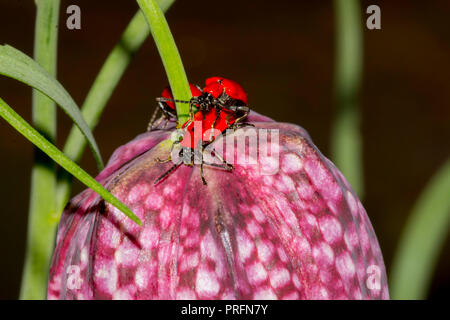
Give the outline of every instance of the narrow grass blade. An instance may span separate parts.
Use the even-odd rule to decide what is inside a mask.
[[[56,210],[56,164],[39,149],[35,148],[34,163],[31,174],[31,184],[28,220],[27,245],[20,294],[20,299],[45,299],[47,290],[48,270],[54,244],[55,232],[57,221],[53,220]],[[48,0],[37,2],[37,9],[35,33],[34,54],[35,60],[50,74],[55,77],[57,65],[57,46],[60,0]],[[48,138],[51,143],[55,143],[57,126],[56,113],[56,106],[52,99],[33,89],[33,103],[32,112],[33,124],[41,134]]]
[[[335,78],[334,82],[336,113],[332,130],[331,143],[331,150],[333,162],[338,166],[360,198],[363,198],[364,189],[363,172],[362,139],[360,129],[360,113],[358,103],[358,95],[360,90],[362,74],[363,50],[362,23],[360,9],[360,5],[358,0],[335,0],[336,51],[335,68]]]
[[[171,89],[175,98],[181,100],[189,100],[193,97],[190,91],[186,74],[177,48],[175,42],[163,13],[155,0],[137,0],[137,1],[149,24],[151,33],[153,37],[164,65]],[[178,121],[179,124],[183,124],[188,118],[189,109],[188,104],[177,103],[176,105]]]
[[[0,116],[3,118],[26,138],[46,154],[57,163],[88,187],[99,194],[104,200],[110,203],[139,225],[143,225],[142,224],[138,217],[125,205],[121,202],[92,177],[60,151],[33,128],[11,108],[0,98]]]
[[[71,118],[81,131],[86,138],[92,150],[99,169],[103,169],[103,165],[100,153],[91,131],[84,120],[78,107],[72,98],[57,80],[52,76],[48,72],[32,59],[20,51],[8,45],[0,46],[0,74],[13,78],[26,84],[41,92],[56,102]]]
[[[397,250],[395,254],[390,276],[390,291],[392,299],[426,299],[427,295],[432,278],[439,256],[449,232],[450,220],[450,158],[432,178],[420,196],[415,204],[402,233]]]
[[[106,105],[133,57],[147,38],[150,33],[148,25],[140,9],[132,19],[126,28],[118,43],[113,49],[107,58],[95,80],[83,104],[81,111],[83,116],[91,130],[95,128]],[[65,154],[75,162],[80,161],[86,145],[86,140],[77,127],[73,125],[63,150]],[[68,200],[70,196],[71,182],[71,176],[64,172],[60,172],[58,179],[57,192],[57,212],[60,213]],[[168,10],[175,0],[159,0],[158,2],[161,8],[164,12]]]

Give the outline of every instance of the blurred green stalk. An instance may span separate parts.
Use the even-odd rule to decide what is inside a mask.
[[[32,168],[31,181],[30,203],[28,223],[27,244],[20,296],[21,299],[44,299],[46,295],[48,272],[49,264],[54,244],[55,230],[57,222],[53,217],[56,209],[55,197],[56,189],[56,167],[53,161],[43,152],[35,148],[34,168]],[[52,75],[56,76],[57,60],[57,48],[58,26],[60,0],[41,0],[36,2],[37,8],[35,31],[34,57],[37,62]],[[37,91],[33,90],[32,120],[35,128],[53,144],[56,139],[56,107],[53,101]]]
[[[126,28],[118,43],[113,49],[107,58],[95,80],[85,100],[81,109],[83,116],[91,130],[95,128],[111,96],[132,59],[135,54],[150,34],[149,28],[145,18],[140,9],[132,19]],[[75,162],[79,162],[86,146],[86,140],[77,127],[74,125],[71,130],[63,150],[65,154]],[[72,182],[72,176],[62,169],[58,174],[57,197],[57,217],[54,217],[57,221],[65,205],[69,199]],[[175,0],[158,0],[161,10],[167,11]]]
[[[432,178],[421,194],[416,202],[403,230],[396,253],[395,253],[390,275],[390,288],[391,298],[396,299],[425,299],[429,290],[432,278],[434,272],[442,249],[449,231],[450,221],[450,158]]]
[[[360,113],[358,105],[358,97],[360,89],[362,76],[363,50],[362,21],[360,4],[358,0],[334,0],[335,10],[336,44],[335,76],[334,83],[336,112],[331,137],[331,152],[333,161],[342,172],[361,199],[364,195],[363,169],[362,148],[362,139],[360,129]]]

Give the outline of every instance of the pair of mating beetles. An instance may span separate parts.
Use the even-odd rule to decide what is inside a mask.
[[[157,98],[158,106],[151,119],[148,128],[149,131],[164,121],[164,127],[168,125],[169,120],[177,120],[175,103],[189,103],[189,119],[182,126],[183,133],[179,140],[175,141],[172,148],[176,145],[180,145],[179,157],[184,160],[176,163],[155,181],[156,184],[166,178],[183,163],[189,166],[193,166],[194,162],[195,152],[198,151],[201,156],[200,171],[203,184],[207,184],[203,172],[203,166],[204,164],[224,169],[228,171],[232,170],[233,166],[225,161],[220,155],[214,152],[212,154],[221,161],[221,164],[211,163],[203,161],[203,151],[205,147],[212,143],[217,136],[224,133],[228,129],[237,129],[241,127],[252,125],[243,122],[249,114],[248,99],[247,95],[242,87],[234,81],[220,77],[210,77],[205,82],[206,86],[202,90],[196,85],[190,84],[190,89],[193,97],[189,101],[175,100],[169,87],[163,90],[161,97]],[[194,134],[195,121],[200,121],[202,125],[202,129],[201,136]],[[171,155],[169,158],[164,160],[156,159],[161,163],[172,161]],[[155,120],[160,110],[163,115],[157,120]],[[210,134],[205,134],[209,130]]]

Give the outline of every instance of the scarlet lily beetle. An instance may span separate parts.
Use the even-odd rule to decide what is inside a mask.
[[[244,90],[237,82],[221,77],[210,77],[205,82],[205,86],[201,92],[198,88],[190,84],[193,97],[188,101],[174,99],[172,93],[166,88],[161,97],[157,99],[161,110],[166,110],[170,107],[170,112],[169,116],[173,118],[175,115],[175,102],[188,103],[190,108],[189,115],[189,120],[182,125],[183,135],[180,140],[176,141],[172,146],[171,155],[174,147],[179,145],[181,148],[178,155],[184,161],[179,161],[172,166],[168,171],[155,180],[155,185],[166,178],[183,163],[189,166],[193,166],[196,153],[201,156],[200,168],[203,184],[207,184],[203,174],[203,164],[218,167],[232,172],[233,166],[229,164],[220,156],[215,152],[212,153],[222,164],[210,163],[203,161],[203,152],[206,146],[213,142],[218,135],[217,133],[222,134],[229,128],[236,129],[243,126],[253,126],[250,124],[241,122],[246,118],[250,111],[248,104],[248,97]],[[202,126],[201,135],[195,135],[194,129],[196,122],[200,122]],[[155,159],[161,163],[170,162],[172,159],[170,155],[166,160]],[[209,137],[205,134],[210,131]]]
[[[182,127],[184,133],[182,138],[172,144],[171,154],[174,147],[180,145],[180,150],[178,155],[181,160],[176,163],[158,178],[153,182],[156,184],[168,177],[170,174],[182,164],[193,166],[196,153],[201,158],[200,167],[201,178],[204,185],[207,185],[206,179],[204,178],[203,167],[205,165],[216,167],[229,171],[233,171],[233,166],[225,161],[218,153],[213,150],[212,155],[218,159],[221,163],[220,164],[207,162],[203,161],[203,152],[206,146],[213,142],[219,135],[223,134],[230,127],[236,129],[244,126],[251,125],[246,123],[237,123],[238,119],[231,110],[223,110],[218,114],[214,107],[205,113],[200,110],[196,112],[192,120],[188,120]],[[201,135],[195,134],[194,129],[196,123],[201,123]],[[158,162],[163,163],[173,161],[170,155],[166,160],[155,159]],[[209,129],[211,133],[208,135]]]
[[[200,93],[191,87],[191,91],[193,95],[192,99],[188,101],[174,99],[171,93],[170,94],[157,99],[158,103],[167,103],[171,101],[172,111],[174,111],[174,102],[189,103],[190,107],[189,116],[192,121],[194,114],[194,107],[205,115],[213,108],[216,109],[216,119],[212,124],[212,128],[219,118],[223,110],[230,110],[236,119],[236,123],[240,122],[248,116],[250,109],[248,106],[248,98],[246,93],[242,87],[235,81],[221,77],[210,77],[205,82],[206,85]],[[228,117],[224,119],[227,123],[231,118],[231,114],[228,114]],[[163,107],[165,105],[160,105],[160,109],[164,110]]]
[[[165,122],[162,128],[165,128],[170,120],[174,119],[175,120],[177,119],[176,112],[175,102],[178,102],[174,98],[170,87],[166,87],[161,94],[161,98],[157,98],[158,106],[155,110],[147,127],[147,131],[151,131],[155,127],[159,125],[163,119]],[[199,86],[189,83],[190,89],[193,97],[201,96],[202,92]],[[162,116],[157,120],[156,119],[160,110],[162,112]],[[179,102],[185,102],[184,100]]]
[[[190,110],[191,120],[193,113],[192,108],[195,104],[204,114],[209,112],[211,108],[215,108],[217,116],[216,121],[218,120],[222,111],[227,110],[232,111],[233,117],[235,117],[238,123],[245,118],[246,118],[250,110],[248,106],[248,97],[244,90],[237,82],[221,77],[210,77],[205,82],[206,86],[204,87],[201,95],[197,97],[193,97],[190,102]],[[228,121],[232,117],[229,113],[225,120]],[[214,122],[211,126],[214,127]]]

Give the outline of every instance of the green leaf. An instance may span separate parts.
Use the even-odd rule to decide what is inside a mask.
[[[363,37],[362,33],[363,27],[361,17],[359,0],[335,0],[336,51],[334,88],[335,92],[336,115],[333,124],[331,139],[331,152],[333,161],[342,172],[362,200],[364,194],[362,140],[360,129],[360,114],[358,102],[358,97],[360,89],[362,76],[363,48]]]
[[[91,131],[82,116],[75,102],[59,82],[37,63],[32,59],[23,53],[6,44],[0,47],[0,74],[13,78],[26,84],[38,90],[56,102],[71,118],[79,128],[88,141],[91,148],[99,169],[103,169],[103,164],[99,150]]]
[[[163,13],[155,0],[137,0],[140,7],[146,18],[163,63],[169,82],[171,88],[175,99],[184,100],[190,100],[192,96],[185,71],[177,48],[175,42]],[[188,104],[178,103],[176,105],[178,121],[179,124],[183,124],[188,118],[189,114],[189,108]]]
[[[0,98],[0,116],[36,146],[40,149],[52,159],[88,187],[99,194],[104,200],[110,203],[139,225],[143,225],[138,217],[125,205],[121,202],[92,177],[60,151],[33,128],[10,107]]]
[[[427,294],[438,259],[449,231],[450,221],[450,158],[432,178],[420,196],[415,204],[402,233],[397,250],[395,254],[390,275],[390,291],[392,299],[425,299]]]

